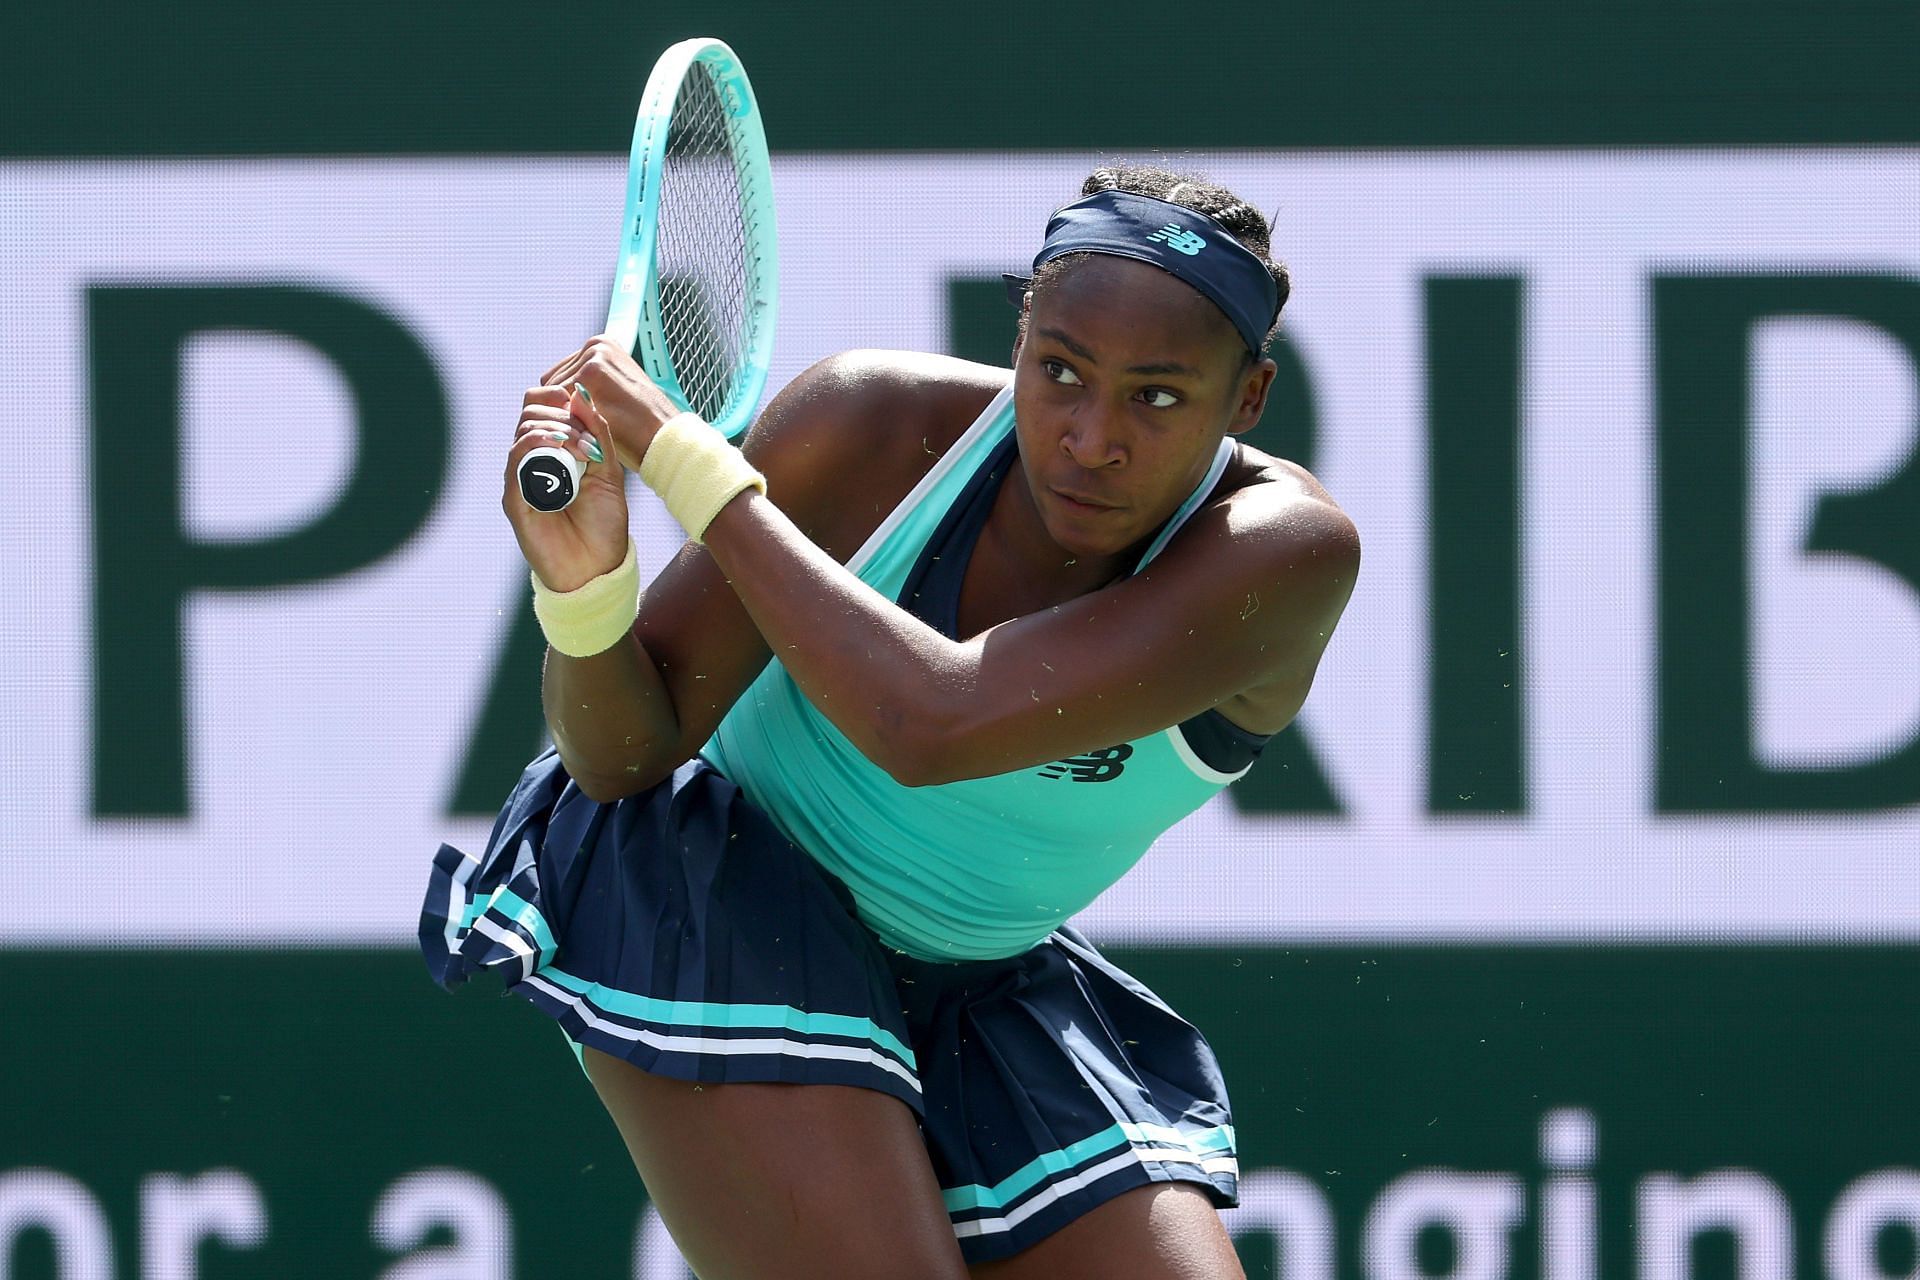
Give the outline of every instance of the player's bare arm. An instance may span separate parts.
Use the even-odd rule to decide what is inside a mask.
[[[1007,772],[1139,737],[1258,689],[1278,722],[1243,726],[1264,733],[1282,728],[1303,701],[1328,636],[1352,588],[1359,550],[1350,523],[1336,508],[1275,485],[1261,485],[1196,517],[1181,545],[1136,578],[993,626],[964,641],[951,641],[872,590],[807,541],[774,505],[757,495],[732,504],[710,532],[710,545],[751,617],[812,701],[870,757],[904,783],[925,784]]]
[[[863,583],[768,498],[746,493],[723,509],[707,533],[708,550],[752,624],[815,704],[869,757],[900,781],[922,785],[1019,769],[1130,739],[1229,703],[1256,732],[1275,732],[1296,713],[1354,581],[1359,544],[1350,523],[1315,485],[1278,478],[1249,485],[1207,508],[1149,572],[1087,595],[1086,570],[1104,575],[1133,548],[1100,546],[1096,532],[1084,558],[1048,540],[1005,576],[1026,582],[1028,613],[990,606],[970,639],[951,641]],[[1034,450],[1082,451],[1061,475],[1118,471],[1177,450],[1221,399],[1229,430],[1244,430],[1259,418],[1272,365],[1232,373],[1158,360],[1146,376],[1101,369],[1096,347],[1182,353],[1180,299],[1170,294],[1166,333],[1104,335],[1096,318],[1103,285],[1099,277],[1046,312],[1024,345],[1023,367],[1037,387],[1035,419],[1064,422],[1074,438],[1055,441],[1038,429]],[[558,372],[606,383],[594,410],[625,453],[644,454],[653,420],[642,396],[620,389],[639,372],[617,352],[602,351]],[[871,447],[878,434],[868,409],[818,392],[809,402],[830,405],[818,417]],[[1132,292],[1152,286],[1132,264],[1121,264],[1116,280]],[[853,466],[857,461],[813,438],[810,452]],[[1001,524],[1019,531],[1018,511]]]
[[[630,636],[602,654],[574,658],[549,649],[542,683],[543,705],[555,746],[583,791],[601,800],[650,788],[696,751],[767,662],[769,647],[706,548],[689,541],[646,589]],[[769,492],[794,531],[834,561],[844,562],[926,470],[1004,380],[1004,372],[942,357],[903,353],[852,352],[820,362],[796,378],[771,402],[742,443],[745,454],[768,478]],[[528,509],[513,478],[521,456],[556,426],[586,436],[578,414],[591,413],[569,388],[579,382],[603,406],[637,407],[651,402],[606,344],[597,340],[543,376],[566,384],[530,389],[528,402],[559,407],[522,422],[526,439],[510,454],[503,504],[524,548],[552,534],[556,526],[587,514],[602,491],[625,492],[616,458],[588,469],[580,498],[566,514]],[[625,543],[610,539],[591,572],[552,570],[569,587],[619,563]],[[635,456],[610,432],[608,441],[629,458]]]

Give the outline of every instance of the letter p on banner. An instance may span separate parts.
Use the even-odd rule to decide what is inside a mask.
[[[299,285],[184,285],[92,286],[86,292],[92,420],[94,611],[92,810],[96,816],[185,815],[188,803],[181,622],[186,599],[201,591],[245,591],[311,582],[365,567],[403,545],[423,523],[443,488],[451,439],[443,383],[421,343],[391,316],[359,300]],[[243,542],[194,538],[182,520],[182,357],[190,338],[213,330],[275,334],[307,344],[331,361],[349,390],[357,446],[350,472],[330,507],[295,529]],[[258,450],[263,477],[273,467],[273,405],[234,405],[235,445]]]

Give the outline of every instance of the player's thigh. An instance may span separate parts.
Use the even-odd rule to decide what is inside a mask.
[[[1131,1190],[1103,1204],[1010,1259],[973,1266],[971,1274],[978,1280],[1216,1280],[1244,1280],[1244,1273],[1220,1216],[1205,1192],[1190,1183],[1157,1183]]]
[[[903,1103],[878,1091],[835,1085],[737,1084],[699,1085],[648,1074],[589,1048],[582,1057],[588,1075],[619,1129],[652,1200],[683,1253],[704,1280],[924,1278],[958,1280],[966,1274],[915,1117]]]

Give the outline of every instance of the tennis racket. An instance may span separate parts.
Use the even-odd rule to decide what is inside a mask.
[[[765,383],[776,314],[777,257],[769,159],[758,107],[744,68],[732,50],[720,40],[702,37],[681,41],[665,51],[653,67],[640,102],[632,141],[619,259],[604,332],[632,352],[646,373],[682,410],[697,414],[732,439],[750,423]],[[517,473],[523,499],[538,511],[559,511],[573,501],[585,466],[568,450],[544,446],[527,453]]]

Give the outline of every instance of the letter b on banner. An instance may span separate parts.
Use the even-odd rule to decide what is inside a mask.
[[[1752,626],[1751,397],[1754,328],[1763,320],[1787,316],[1830,317],[1868,324],[1898,343],[1914,371],[1920,371],[1920,281],[1882,275],[1727,275],[1657,276],[1653,282],[1659,447],[1659,582],[1658,805],[1664,811],[1862,810],[1920,803],[1920,731],[1872,760],[1828,767],[1775,768],[1759,759],[1755,748]],[[1846,556],[1884,569],[1907,588],[1920,608],[1920,450],[1914,450],[1879,484],[1818,498],[1801,551]],[[1848,617],[1824,620],[1835,632],[1850,626]]]
[[[444,390],[425,350],[395,319],[355,299],[298,286],[183,286],[93,287],[87,293],[93,438],[91,445],[95,581],[93,812],[102,815],[181,815],[188,810],[180,619],[187,597],[202,590],[245,590],[312,582],[363,567],[403,544],[423,522],[441,491],[447,465],[449,426]],[[212,331],[268,332],[308,343],[333,362],[350,391],[357,438],[355,462],[333,504],[316,518],[281,535],[249,541],[205,541],[190,536],[182,515],[181,357],[190,337]],[[274,467],[274,405],[235,405],[234,440],[259,453],[263,476]]]

